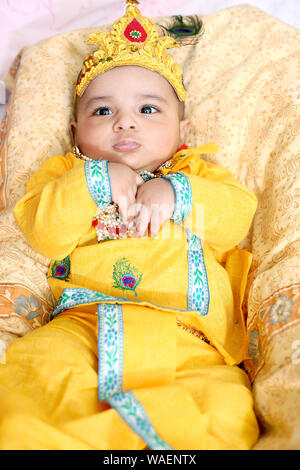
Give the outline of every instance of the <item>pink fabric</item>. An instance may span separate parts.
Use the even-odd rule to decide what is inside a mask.
[[[0,59],[0,78],[7,72],[13,59],[24,46],[33,44],[47,37],[69,30],[112,23],[125,12],[126,0],[21,0],[1,0],[0,5],[1,52]],[[184,4],[184,0],[140,0],[140,9],[144,15],[152,17],[172,14],[175,8]]]

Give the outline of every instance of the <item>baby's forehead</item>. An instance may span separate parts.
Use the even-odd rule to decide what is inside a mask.
[[[134,101],[143,99],[148,100],[155,99],[159,100],[163,103],[175,105],[178,109],[179,117],[182,121],[184,114],[184,102],[180,101],[173,87],[168,80],[157,72],[140,66],[129,65],[116,67],[95,77],[89,84],[83,93],[81,97],[77,96],[75,102],[75,119],[82,112],[89,108],[93,102],[100,101],[101,97],[108,104],[114,101],[120,103],[124,102],[124,98]]]
[[[173,98],[179,99],[173,87],[168,80],[157,72],[140,66],[128,65],[130,66],[119,66],[114,68],[95,77],[89,84],[83,93],[81,97],[77,97],[78,102],[82,101],[84,102],[90,99],[94,95],[102,95],[113,98],[122,97],[123,91],[126,96],[136,97],[143,96],[159,96],[167,101]]]

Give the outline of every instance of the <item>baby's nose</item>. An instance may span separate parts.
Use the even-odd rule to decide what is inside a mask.
[[[135,120],[131,115],[127,114],[123,114],[123,115],[118,117],[115,122],[114,127],[116,131],[125,130],[134,130],[137,128],[137,124]]]

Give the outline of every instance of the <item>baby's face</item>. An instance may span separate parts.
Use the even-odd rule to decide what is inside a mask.
[[[90,83],[83,96],[78,100],[77,113],[77,122],[71,123],[75,141],[82,153],[94,159],[101,159],[124,164],[136,171],[144,169],[153,171],[170,158],[184,142],[189,128],[189,122],[180,119],[179,102],[171,85],[159,74],[138,66],[120,66],[98,76]]]

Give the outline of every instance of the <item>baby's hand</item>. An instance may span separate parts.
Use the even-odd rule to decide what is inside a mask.
[[[127,224],[129,217],[128,218],[129,209],[135,202],[137,190],[139,186],[143,184],[143,180],[141,176],[136,173],[129,167],[120,163],[108,162],[108,169],[110,180],[111,187],[112,199],[119,207],[124,223]]]
[[[147,234],[149,224],[150,226],[150,233],[151,237],[155,237],[159,231],[162,224],[171,218],[173,214],[175,206],[175,193],[171,184],[168,180],[161,178],[158,178],[147,181],[144,185],[139,186],[136,197],[137,209],[137,214],[135,221],[137,236],[141,237]]]

